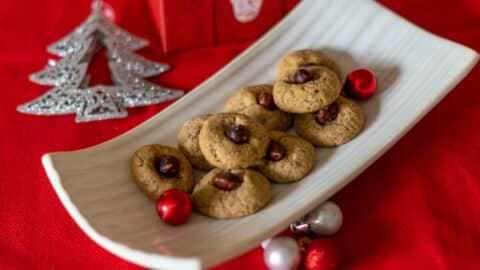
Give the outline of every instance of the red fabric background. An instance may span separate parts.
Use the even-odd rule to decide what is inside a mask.
[[[259,37],[276,23],[298,3],[298,0],[263,0],[261,8],[257,17],[247,23],[238,22],[235,17],[231,2],[228,0],[184,0],[180,1],[162,0],[148,0],[150,7],[151,14],[154,19],[152,25],[156,28],[161,40],[162,46],[164,52],[176,52],[194,48],[198,48],[227,43],[241,42]]]
[[[214,44],[215,36],[215,32],[213,26],[214,0],[204,0],[200,1],[194,0],[177,1],[149,0],[150,10],[153,17],[152,26],[157,29],[161,42],[162,47],[164,52],[178,51],[190,48],[195,48],[209,46]]]
[[[345,269],[480,269],[480,263],[480,133],[480,97],[478,86],[480,82],[480,66],[477,66],[467,78],[386,154],[334,198],[344,210],[345,224],[342,229],[333,239],[342,251]],[[25,1],[3,0],[0,6],[0,81],[2,89],[0,125],[0,269],[138,269],[137,267],[114,256],[96,245],[80,230],[60,204],[40,164],[40,157],[44,152],[76,149],[92,145],[114,137],[134,127],[164,108],[167,104],[130,110],[129,119],[75,125],[73,116],[37,117],[17,113],[14,107],[43,93],[47,88],[30,83],[27,79],[28,74],[43,67],[48,57],[45,46],[76,26],[88,14],[90,1]],[[116,11],[119,24],[129,30],[152,41],[152,45],[141,52],[145,57],[170,63],[175,67],[172,71],[155,79],[156,82],[175,87],[191,89],[212,74],[249,45],[249,42],[188,51],[167,56],[161,53],[159,38],[155,34],[145,1],[110,0]],[[476,0],[440,1],[426,0],[382,0],[385,5],[428,30],[480,50],[480,3]],[[265,269],[261,249],[257,248],[216,268],[218,269]],[[105,60],[100,58],[91,69],[96,82],[109,82]]]

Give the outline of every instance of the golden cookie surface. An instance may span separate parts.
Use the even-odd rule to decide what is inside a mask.
[[[242,179],[242,183],[236,189],[227,191],[220,189],[213,184],[215,177],[220,173],[225,172],[221,169],[215,168],[204,176],[195,187],[192,196],[194,207],[201,213],[207,216],[219,219],[242,217],[252,214],[260,210],[270,201],[272,196],[270,183],[262,174],[253,170],[243,169],[230,171]]]

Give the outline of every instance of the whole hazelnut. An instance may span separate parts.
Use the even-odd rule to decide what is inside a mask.
[[[229,191],[233,190],[237,188],[241,185],[242,181],[238,176],[232,173],[228,172],[224,172],[217,174],[213,180],[213,182],[214,186],[222,190]]]
[[[315,113],[315,118],[318,123],[322,125],[323,125],[336,119],[338,115],[339,111],[338,105],[336,103],[332,103],[332,104],[322,109]]]
[[[247,127],[243,125],[234,125],[225,131],[225,134],[229,139],[238,144],[242,144],[246,142],[248,142],[250,133]]]
[[[313,77],[310,73],[310,72],[305,69],[298,69],[294,75],[294,79],[295,83],[300,84],[305,83],[312,80],[313,78]]]
[[[285,147],[281,144],[275,141],[271,141],[271,142],[267,151],[267,159],[271,161],[278,161],[284,158],[286,151]]]
[[[180,169],[180,162],[176,157],[169,155],[163,155],[156,159],[154,163],[154,166],[158,173],[169,177],[175,176],[179,173]]]
[[[257,102],[264,107],[269,110],[274,110],[276,107],[273,96],[269,93],[263,92],[257,96]]]

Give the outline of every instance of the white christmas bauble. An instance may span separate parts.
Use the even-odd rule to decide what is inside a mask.
[[[333,201],[327,201],[322,204],[309,213],[306,218],[305,223],[309,224],[309,229],[314,233],[321,236],[326,236],[335,234],[339,230],[343,223],[343,217],[341,209]]]
[[[296,241],[292,238],[283,236],[281,237],[276,237],[271,239],[268,243],[264,249],[264,260],[267,266],[271,270],[287,270],[296,269],[299,264],[301,260],[301,257],[298,245]]]

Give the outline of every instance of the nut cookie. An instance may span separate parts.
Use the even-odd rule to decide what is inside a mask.
[[[219,219],[232,218],[245,216],[256,212],[265,206],[270,201],[272,196],[270,183],[262,174],[253,170],[241,169],[226,171],[216,168],[205,175],[194,188],[192,195],[194,206],[199,212],[207,216]]]
[[[336,146],[346,143],[360,133],[363,128],[365,121],[364,114],[360,106],[350,99],[340,96],[334,103],[327,107],[320,110],[315,113],[301,114],[295,116],[294,125],[297,134],[317,146]]]
[[[307,49],[303,49],[305,50],[300,50],[289,53],[288,55],[284,57],[279,65],[277,72],[277,79],[282,80],[285,76],[286,73],[290,73],[294,70],[304,67],[311,66],[322,66],[328,68],[334,72],[337,76],[340,81],[342,81],[342,77],[340,69],[336,63],[332,60],[325,54],[320,51],[318,51]]]
[[[211,115],[201,115],[191,119],[184,123],[180,131],[177,136],[179,150],[181,150],[191,163],[194,167],[203,170],[208,170],[214,167],[205,159],[205,158],[201,152],[198,139],[200,131],[205,121]]]
[[[199,146],[206,160],[215,167],[226,169],[248,168],[264,157],[269,143],[268,131],[261,125],[252,119],[242,114],[234,113],[220,113],[209,117],[204,123],[199,135]]]
[[[287,183],[297,181],[301,179],[311,171],[316,161],[316,156],[314,146],[309,142],[299,137],[288,134],[284,132],[274,131],[269,132],[271,142],[266,157],[265,163],[258,168],[265,176],[274,182],[281,183]]]
[[[228,112],[235,112],[245,114],[263,125],[267,130],[287,130],[292,125],[292,116],[288,113],[278,109],[274,102],[272,93],[273,89],[272,85],[263,84],[265,85],[258,85],[245,87],[241,89],[233,96],[228,100],[225,109]]]
[[[274,84],[273,95],[275,103],[281,110],[293,113],[306,113],[316,111],[334,102],[340,94],[341,90],[341,84],[334,72],[327,68],[319,66],[309,66],[298,70],[286,73],[281,79]]]
[[[194,176],[192,167],[186,157],[178,150],[172,147],[156,144],[142,146],[132,156],[130,165],[131,171],[131,175],[133,180],[141,190],[153,200],[157,200],[160,195],[165,191],[169,189],[176,188],[188,192],[192,190],[194,183]]]

